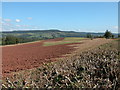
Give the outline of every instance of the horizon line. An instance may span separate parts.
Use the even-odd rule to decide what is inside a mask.
[[[14,30],[8,31],[10,30],[2,31],[4,30],[0,31],[1,32],[8,32],[21,31],[36,31],[34,30],[39,31],[47,31],[48,30],[48,31],[52,30],[59,31],[63,31],[74,32],[78,32],[78,33],[83,31],[78,31],[66,30],[55,29],[45,29],[47,30],[43,29],[30,29],[32,30],[28,29],[30,30],[26,29],[27,30],[23,29],[25,30],[22,29],[20,30]],[[88,31],[84,31],[84,33],[106,33],[104,32],[100,32],[90,31],[92,32]],[[107,31],[110,31],[111,33],[118,34],[120,33],[118,32],[112,32],[109,30]],[[106,30],[107,30],[107,29],[106,28]]]

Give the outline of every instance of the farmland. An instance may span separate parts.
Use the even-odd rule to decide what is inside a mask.
[[[2,50],[3,56],[2,55],[3,65],[3,75],[5,74],[9,74],[9,72],[14,72],[25,69],[30,69],[36,67],[37,67],[43,63],[48,62],[54,61],[54,57],[55,58],[61,57],[60,56],[68,53],[71,53],[69,52],[75,48],[71,48],[74,46],[69,46],[67,45],[72,44],[76,41],[76,42],[78,41],[77,37],[76,40],[74,39],[74,42],[69,40],[68,40],[65,42],[66,38],[65,39],[63,38],[58,38],[56,39],[45,40],[38,42],[25,44],[13,45],[3,46]],[[49,43],[47,42],[56,43],[58,44],[57,45],[45,46],[44,45],[46,42]],[[82,38],[81,40],[80,38],[79,43],[81,43]],[[61,45],[62,41],[64,44]],[[69,43],[66,43],[67,42],[69,41]],[[60,42],[61,41],[61,43],[57,43]]]
[[[3,88],[8,87],[14,87],[41,88],[94,88],[119,88],[119,83],[118,79],[120,79],[119,72],[119,64],[118,53],[119,55],[118,46],[118,42],[117,40],[107,39],[100,38],[91,40],[90,39],[82,38],[59,38],[55,39],[45,40],[39,42],[24,44],[3,47],[3,82],[2,86]],[[10,51],[8,50],[12,50],[12,52],[10,53],[6,53]],[[16,51],[19,47],[19,51],[16,52]],[[65,41],[68,42],[69,40],[69,43],[65,43]],[[13,59],[8,59],[11,58]]]

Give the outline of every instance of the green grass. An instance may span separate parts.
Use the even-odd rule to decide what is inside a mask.
[[[64,38],[64,41],[70,40],[68,41],[74,41],[75,40],[76,41],[86,39],[88,38],[86,38],[74,37],[68,37]]]
[[[82,42],[80,41],[86,38],[80,38],[76,37],[78,38],[74,37],[67,38],[69,37],[62,39],[64,40],[58,41],[48,42],[44,42],[43,46],[48,46],[59,45],[64,44],[77,43]]]

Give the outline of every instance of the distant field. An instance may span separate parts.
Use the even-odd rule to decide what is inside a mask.
[[[63,41],[69,41],[67,40],[71,41],[75,41],[73,40],[77,41],[85,39],[87,39],[87,38],[75,37],[67,37],[63,39],[65,40]]]
[[[88,38],[84,38],[74,37],[67,37],[62,40],[60,41],[54,41],[50,42],[52,41],[44,42],[43,46],[49,46],[56,45],[65,44],[76,43],[80,43],[82,41],[80,40],[86,39]]]

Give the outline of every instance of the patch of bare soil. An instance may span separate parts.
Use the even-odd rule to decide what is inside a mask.
[[[69,45],[73,45],[71,44],[60,45],[50,46],[43,46],[43,42],[50,41],[59,41],[65,39],[63,38],[59,38],[55,39],[52,39],[38,42],[25,44],[21,45],[10,46],[2,47],[2,70],[3,76],[8,75],[12,72],[17,72],[17,71],[29,69],[39,67],[44,63],[46,63],[50,62],[55,61],[55,58],[58,58],[65,54],[71,53],[71,52],[76,49],[74,49],[73,46],[67,46]]]
[[[12,72],[16,72],[22,70],[29,69],[33,68],[38,67],[44,63],[46,63],[51,62],[57,60],[54,58],[59,58],[67,54],[69,54],[73,52],[71,51],[80,52],[86,50],[90,48],[98,46],[111,40],[101,39],[87,40],[83,40],[82,43],[76,43],[76,45],[71,44],[58,45],[52,46],[45,46],[47,47],[42,46],[43,42],[50,41],[59,41],[65,39],[63,38],[58,38],[56,39],[52,39],[39,42],[25,44],[21,45],[17,45],[13,46],[2,47],[2,70],[3,76],[11,74],[9,73]],[[73,48],[77,46],[80,49],[74,49],[76,48]],[[74,55],[73,53],[72,55]]]

